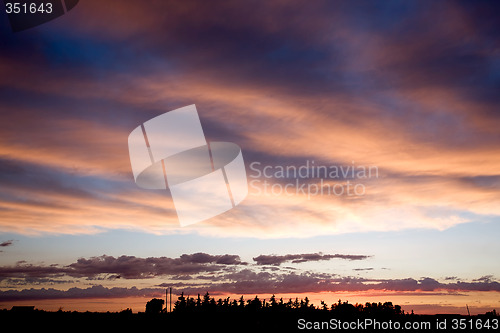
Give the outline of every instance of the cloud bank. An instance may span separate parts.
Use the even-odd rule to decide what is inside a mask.
[[[21,262],[13,266],[0,266],[0,301],[70,298],[108,298],[135,296],[147,296],[161,294],[165,288],[172,287],[178,292],[193,294],[209,292],[216,294],[284,294],[338,292],[421,292],[439,292],[450,293],[476,291],[487,292],[500,292],[500,283],[491,275],[481,277],[468,281],[448,277],[441,280],[429,277],[388,279],[358,277],[300,269],[301,265],[307,261],[330,260],[322,265],[322,270],[327,266],[336,269],[336,259],[351,261],[365,260],[371,257],[366,255],[312,254],[261,255],[254,258],[254,264],[242,261],[239,256],[230,254],[214,255],[204,253],[182,254],[178,258],[158,257],[140,258],[132,256],[124,256],[114,257],[105,255],[88,259],[82,258],[66,266],[56,265],[35,265]],[[23,289],[27,285],[45,285],[50,287]],[[82,282],[94,284],[90,287],[73,286]],[[290,262],[294,268],[279,266],[285,262]],[[127,280],[126,285],[116,286],[117,281]],[[141,284],[142,288],[130,287],[135,284]],[[65,284],[74,285],[68,289],[64,289]],[[272,265],[274,269],[266,269],[266,265]],[[59,289],[53,288],[57,284]]]

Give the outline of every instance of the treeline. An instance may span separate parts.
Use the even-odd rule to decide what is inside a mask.
[[[190,297],[186,297],[183,292],[174,304],[173,313],[240,312],[307,312],[316,313],[321,312],[339,315],[357,315],[392,316],[405,314],[400,305],[394,305],[390,302],[380,303],[350,304],[349,302],[340,300],[336,303],[329,305],[322,301],[318,307],[312,304],[308,298],[301,299],[297,298],[293,299],[283,300],[283,298],[277,299],[274,294],[269,300],[261,299],[257,296],[254,298],[245,300],[243,296],[238,299],[232,299],[229,297],[216,299],[207,293],[203,296],[198,295],[196,298]],[[150,301],[146,307],[147,312],[160,312],[163,304],[163,300],[155,299]],[[156,303],[158,305],[153,309],[152,303]]]

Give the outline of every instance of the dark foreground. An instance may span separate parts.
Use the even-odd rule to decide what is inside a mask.
[[[132,313],[128,311],[117,313],[65,312],[61,311],[55,312],[38,311],[18,312],[4,309],[0,314],[0,322],[3,327],[11,327],[16,331],[25,332],[35,330],[65,331],[126,332],[171,331],[194,332],[274,332],[309,331],[380,332],[395,332],[399,331],[416,332],[500,332],[500,317],[493,313],[475,316],[447,315],[377,315],[347,314],[343,315],[333,314],[329,311],[288,311],[222,312],[182,312],[150,314],[146,313]]]

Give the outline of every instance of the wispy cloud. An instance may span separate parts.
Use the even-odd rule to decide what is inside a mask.
[[[5,241],[1,243],[0,242],[0,247],[7,247],[13,245],[13,240],[9,240]],[[2,250],[0,250],[0,253],[4,251]]]
[[[181,233],[169,194],[138,190],[133,182],[126,143],[129,132],[139,124],[163,112],[196,103],[208,138],[236,141],[242,148],[245,161],[276,165],[314,160],[327,164],[362,164],[379,166],[380,178],[366,183],[366,196],[358,199],[260,195],[253,193],[236,209],[204,223],[208,228],[188,230],[206,235],[248,237],[303,237],[351,232],[384,231],[417,228],[445,229],[470,220],[470,216],[500,216],[498,81],[499,66],[496,39],[500,28],[495,4],[481,4],[482,11],[463,3],[353,4],[321,2],[304,6],[296,1],[236,6],[222,2],[210,6],[202,2],[181,5],[170,1],[151,1],[149,6],[110,0],[106,8],[91,0],[72,14],[72,24],[61,28],[64,20],[57,21],[36,35],[6,35],[2,45],[0,91],[0,169],[0,230],[24,234],[57,233],[96,233],[102,230],[124,228],[162,234]]]
[[[0,242],[0,247],[5,247],[13,245],[13,240],[9,240],[5,241],[1,243]]]

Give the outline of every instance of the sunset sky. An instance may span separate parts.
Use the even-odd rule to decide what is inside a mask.
[[[500,308],[500,5],[494,1],[184,1],[82,0],[72,11],[48,23],[13,34],[6,14],[0,15],[0,310],[20,303],[46,309],[114,311],[130,307],[143,312],[146,300],[163,295],[165,287],[191,295],[208,291],[214,296],[308,297],[317,305],[324,299],[330,304],[340,299],[355,303],[391,301],[417,313],[466,313],[466,303],[473,314]],[[169,190],[144,190],[135,184],[128,151],[128,136],[139,124],[166,112],[195,103],[207,141],[229,141],[241,147],[250,186],[247,199],[230,211],[197,224],[181,228]],[[276,170],[318,166],[377,170],[370,178],[347,175],[336,177],[280,177]],[[346,187],[348,182],[364,192],[353,195],[301,192],[296,184]],[[290,192],[271,191],[294,183]]]

